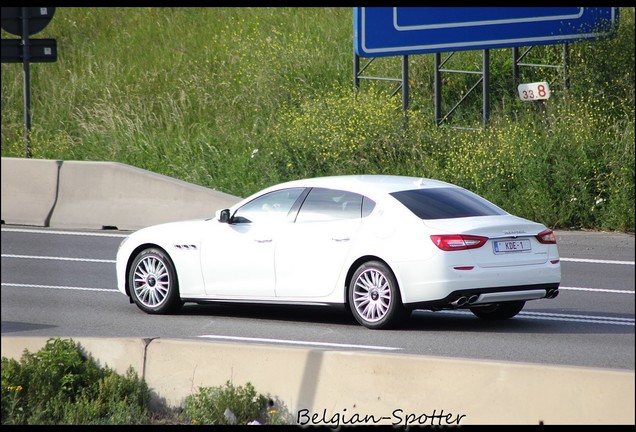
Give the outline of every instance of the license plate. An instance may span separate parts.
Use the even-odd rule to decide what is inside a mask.
[[[514,240],[494,241],[493,244],[495,254],[509,253],[520,252],[526,252],[531,250],[531,245],[530,240],[526,239],[519,240]]]

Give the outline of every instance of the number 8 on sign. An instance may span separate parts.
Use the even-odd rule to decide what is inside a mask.
[[[550,91],[549,86],[547,82],[535,82],[537,83],[521,84],[518,87],[519,96],[522,101],[527,101],[547,99],[550,97]]]

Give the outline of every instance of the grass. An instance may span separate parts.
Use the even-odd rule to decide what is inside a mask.
[[[49,25],[36,37],[57,39],[58,61],[31,65],[31,147],[34,158],[77,160],[117,161],[243,197],[277,182],[308,176],[353,173],[380,173],[424,176],[454,182],[484,196],[509,211],[559,229],[586,229],[634,232],[634,7],[620,7],[620,27],[614,37],[570,44],[568,89],[559,68],[521,68],[521,82],[549,81],[552,95],[540,112],[536,103],[520,101],[512,84],[511,49],[491,50],[490,120],[486,129],[481,129],[481,94],[470,96],[441,127],[435,123],[433,101],[434,64],[432,55],[409,55],[410,108],[403,112],[399,95],[389,98],[395,83],[363,81],[357,91],[353,86],[352,8],[121,8],[59,7]],[[2,157],[25,157],[22,67],[17,64],[2,64]],[[442,112],[447,112],[474,83],[474,77],[448,73],[444,76]],[[534,46],[526,61],[540,64],[561,64],[562,45]],[[375,60],[370,76],[401,77],[400,57]],[[481,51],[457,52],[447,67],[457,69],[480,69]],[[474,130],[456,129],[463,126],[476,126]]]

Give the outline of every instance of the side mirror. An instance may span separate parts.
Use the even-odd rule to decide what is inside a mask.
[[[230,210],[228,209],[223,209],[221,210],[220,211],[218,217],[219,222],[224,223],[229,223],[230,219]]]

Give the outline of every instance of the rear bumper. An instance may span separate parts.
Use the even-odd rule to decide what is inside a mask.
[[[488,288],[470,289],[453,291],[442,299],[430,301],[425,301],[409,303],[404,304],[405,308],[412,310],[420,309],[431,310],[454,309],[507,301],[523,301],[534,300],[544,298],[554,298],[558,293],[559,283],[551,283],[547,284],[541,284]]]

